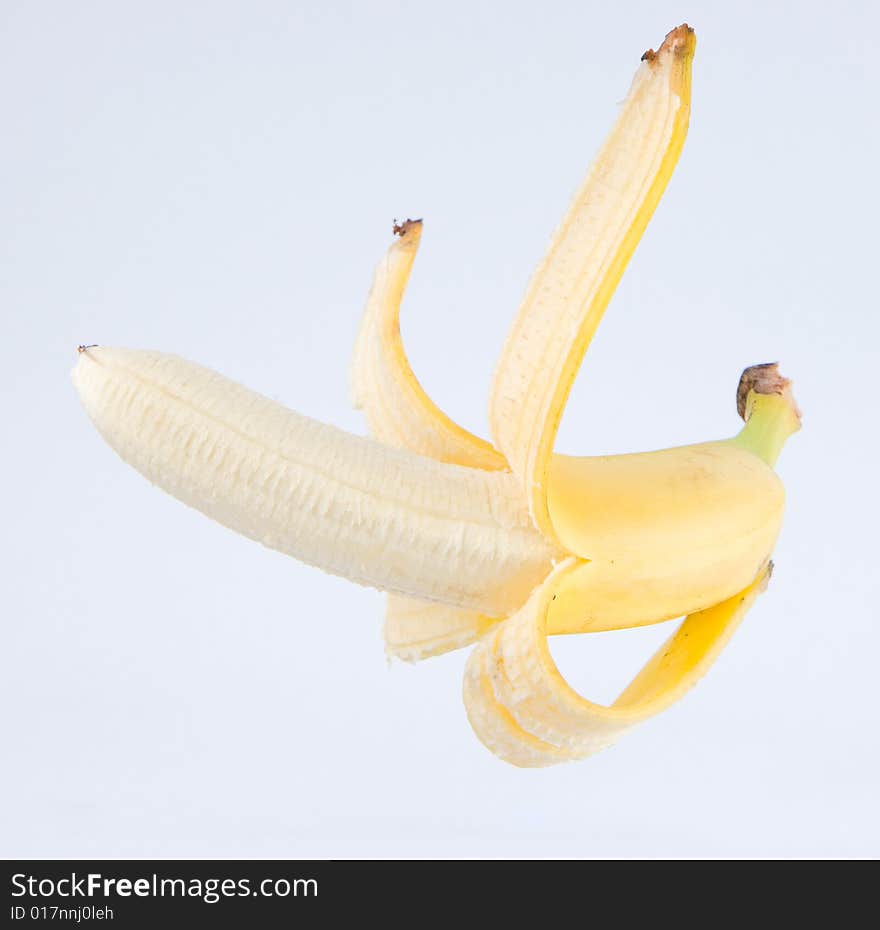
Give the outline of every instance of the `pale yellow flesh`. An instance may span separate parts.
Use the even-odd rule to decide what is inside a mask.
[[[555,552],[532,527],[511,475],[436,462],[304,417],[203,367],[165,353],[96,347],[81,353],[73,376],[84,406],[98,430],[123,459],[153,483],[222,524],[269,547],[354,582],[501,617],[515,610],[549,571]]]

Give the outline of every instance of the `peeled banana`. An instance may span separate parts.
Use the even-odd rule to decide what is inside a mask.
[[[400,338],[399,310],[422,236],[421,220],[394,226],[395,238],[375,273],[351,365],[351,395],[366,417],[372,438],[359,437],[299,415],[196,364],[159,352],[81,346],[72,378],[88,415],[111,447],[152,482],[217,521],[257,541],[335,574],[388,591],[384,639],[388,654],[411,662],[476,643],[465,669],[463,693],[467,715],[479,739],[502,759],[519,766],[543,766],[588,756],[679,698],[708,669],[770,577],[772,551],[782,522],[785,491],[772,468],[786,439],[801,426],[790,385],[774,365],[752,366],[741,376],[736,402],[746,424],[735,437],[673,449],[620,456],[577,457],[554,454],[553,445],[568,394],[590,340],[675,167],[688,127],[694,32],[686,24],[670,32],[658,50],[646,53],[613,130],[593,163],[528,287],[496,369],[489,402],[490,443],[455,424],[429,399],[411,369]],[[546,636],[636,627],[685,615],[682,625],[611,706],[594,705],[571,690],[552,663]]]

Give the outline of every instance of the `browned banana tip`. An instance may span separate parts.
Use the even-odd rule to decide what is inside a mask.
[[[746,419],[747,400],[750,392],[754,391],[759,394],[772,394],[787,395],[799,420],[801,414],[791,394],[791,380],[781,375],[778,362],[757,364],[749,367],[744,370],[739,381],[736,397],[737,411],[742,419]]]
[[[88,345],[78,345],[76,350],[79,355],[85,352],[89,349],[98,347],[98,344],[90,344]]]
[[[693,51],[695,44],[695,34],[693,29],[685,23],[668,32],[656,53],[653,49],[648,49],[641,57],[641,61],[654,61],[662,52],[667,51],[677,54],[685,54]]]
[[[399,224],[395,218],[393,228],[393,234],[402,238],[412,229],[422,224],[422,219],[408,219]]]

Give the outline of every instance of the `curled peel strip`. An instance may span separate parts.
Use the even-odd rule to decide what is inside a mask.
[[[463,694],[468,717],[478,737],[490,750],[512,764],[525,767],[539,767],[586,757],[612,744],[630,728],[665,709],[683,696],[707,671],[723,649],[758,596],[765,588],[773,566],[765,566],[751,585],[733,598],[687,617],[610,707],[594,703],[578,695],[564,680],[550,654],[545,626],[548,608],[559,585],[576,566],[571,559],[557,567],[522,608],[483,638],[473,650],[465,670]]]

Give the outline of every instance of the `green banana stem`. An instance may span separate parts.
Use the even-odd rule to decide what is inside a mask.
[[[779,374],[777,363],[752,366],[743,372],[737,394],[738,409],[745,422],[744,427],[731,442],[750,451],[773,468],[787,439],[801,428],[801,415],[791,391],[791,382]]]

